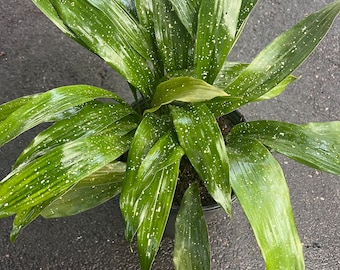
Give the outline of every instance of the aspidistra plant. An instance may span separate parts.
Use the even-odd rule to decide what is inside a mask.
[[[281,167],[270,152],[275,151],[313,168],[340,175],[340,121],[299,125],[275,121],[255,121],[237,124],[224,139],[215,118],[229,113],[250,102],[257,102],[275,97],[297,78],[291,74],[314,49],[326,34],[340,10],[340,0],[327,5],[321,10],[310,15],[272,41],[250,63],[229,62],[227,58],[257,1],[251,0],[33,0],[37,7],[68,36],[100,57],[127,80],[136,102],[133,107],[115,94],[101,88],[85,85],[64,86],[44,93],[23,97],[0,105],[0,146],[43,122],[53,122],[51,126],[37,135],[17,159],[12,171],[0,183],[0,218],[15,215],[11,237],[13,242],[23,228],[40,215],[46,218],[69,216],[93,208],[119,194],[121,210],[126,223],[126,237],[130,243],[136,235],[142,269],[150,269],[160,244],[171,208],[177,183],[181,159],[186,155],[214,200],[230,215],[231,209],[231,195],[233,191],[248,218],[268,269],[305,269],[302,248],[294,222],[288,190]],[[210,246],[197,184],[192,184],[184,194],[176,222],[174,261],[176,269],[210,269]],[[127,152],[127,160],[121,157]]]

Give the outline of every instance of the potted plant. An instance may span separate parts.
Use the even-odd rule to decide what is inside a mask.
[[[119,194],[121,211],[125,221],[128,242],[136,236],[142,269],[150,269],[164,232],[176,189],[181,161],[187,158],[212,198],[229,214],[231,210],[232,191],[240,203],[251,225],[268,269],[304,269],[304,262],[301,244],[295,226],[289,198],[289,193],[281,168],[270,152],[274,151],[317,169],[340,175],[340,143],[339,138],[340,122],[312,123],[301,125],[275,121],[255,121],[236,124],[228,134],[223,134],[216,120],[246,104],[272,98],[278,95],[296,79],[292,73],[314,49],[326,33],[340,10],[340,0],[327,5],[321,10],[310,15],[278,37],[258,54],[250,63],[230,62],[227,57],[241,33],[257,1],[195,0],[122,1],[116,0],[32,0],[66,35],[102,58],[128,81],[136,102],[134,107],[112,92],[88,85],[63,86],[44,93],[19,98],[0,106],[0,146],[41,123],[48,122],[54,123],[36,136],[18,158],[11,173],[0,182],[0,218],[15,215],[11,237],[13,242],[22,229],[40,215],[47,218],[73,215],[94,207]],[[176,221],[174,261],[176,269],[210,269],[209,239],[202,209],[198,183],[194,182],[185,190]]]

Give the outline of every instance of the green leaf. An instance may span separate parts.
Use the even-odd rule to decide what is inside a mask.
[[[226,212],[230,214],[231,208],[231,190],[229,180],[229,170],[228,159],[224,140],[216,120],[205,104],[194,104],[181,107],[170,106],[170,110],[179,141],[191,163],[206,186],[209,192],[216,202],[222,206]]]
[[[153,5],[153,0],[136,0],[136,9],[139,20],[139,21],[143,27],[145,27],[153,36],[154,34],[154,25],[153,12],[154,14]]]
[[[223,0],[202,0],[198,16],[198,22],[196,43],[195,52],[195,62],[197,66],[197,77],[206,81],[209,83],[213,83],[227,56],[233,44],[235,38],[237,27],[239,13],[242,0],[236,0],[231,1]]]
[[[45,201],[33,207],[25,209],[22,210],[17,213],[14,219],[10,237],[11,242],[14,243],[17,238],[22,230],[39,216],[42,209],[49,204],[52,199]]]
[[[265,145],[280,153],[301,163],[317,169],[338,175],[340,175],[340,121],[320,123],[315,123],[304,125],[298,125],[274,121],[255,121],[240,124],[234,127],[227,137],[228,142],[229,141],[242,137],[257,139]]]
[[[110,65],[128,81],[147,96],[151,94],[154,81],[154,76],[147,62],[155,59],[155,52],[151,38],[147,30],[142,27],[127,10],[121,1],[113,0],[109,2],[101,0],[75,0],[69,1],[53,0],[49,0],[50,5],[35,0],[35,4],[44,11],[47,16],[54,22],[58,22],[62,21],[63,27],[57,24],[64,33],[67,28],[67,33],[71,32],[76,38],[74,39],[99,56]],[[55,11],[49,13],[45,11],[52,5]]]
[[[137,17],[136,4],[136,0],[118,0],[126,9],[127,10],[128,10],[130,14],[134,15],[135,18],[138,19]]]
[[[220,71],[213,84],[215,86],[224,89],[233,81],[238,77],[249,64],[247,63],[236,62],[232,62],[226,61],[222,67]]]
[[[173,258],[176,270],[199,269],[205,270],[206,269],[210,269],[210,244],[208,236],[208,231],[203,212],[198,188],[197,184],[193,184],[186,191],[183,198],[180,209],[177,215],[176,222],[175,246],[174,251],[174,258]]]
[[[239,15],[238,19],[237,30],[236,39],[235,37],[234,44],[238,39],[238,38],[241,34],[253,9],[257,3],[259,1],[257,0],[243,0],[241,6]]]
[[[120,129],[120,134],[125,135],[126,134],[131,131],[131,124],[126,131],[122,134],[122,127],[117,121],[128,115],[134,113],[133,109],[128,105],[103,103],[97,102],[88,102],[81,106],[75,114],[62,120],[58,121],[35,137],[34,139],[18,158],[14,167],[34,159],[35,158],[43,155],[52,149],[60,145],[70,141],[73,141],[79,138],[105,133],[108,133],[108,129],[111,134],[115,134],[115,129]],[[137,124],[135,123],[135,128]]]
[[[230,180],[232,188],[246,215],[250,223],[266,264],[266,269],[297,269],[304,269],[304,262],[301,242],[300,242],[295,225],[289,196],[289,192],[281,167],[275,159],[266,148],[258,141],[243,137],[239,137],[238,140],[230,140],[227,147],[230,164]]]
[[[63,32],[71,38],[87,48],[88,48],[81,40],[64,22],[59,16],[57,11],[56,10],[53,5],[53,0],[32,0],[32,1],[49,19]]]
[[[232,81],[238,77],[241,72],[246,69],[249,64],[244,63],[232,62],[225,62],[221,70],[214,83],[214,86],[225,89]],[[289,84],[293,82],[298,78],[292,75],[290,75],[282,81],[276,86],[274,87],[268,92],[253,101],[258,101],[270,99],[275,97],[282,93]]]
[[[120,101],[122,100],[115,94],[100,88],[84,85],[74,85],[72,86],[68,86],[57,88],[35,96],[30,100],[9,115],[4,121],[0,122],[0,146],[15,138],[22,133],[36,126],[41,123],[49,121],[54,117],[64,111],[78,105],[97,98],[111,98]],[[6,104],[2,106],[7,106]]]
[[[148,113],[144,117],[137,129],[130,147],[127,164],[127,171],[120,199],[120,205],[125,222],[126,222],[125,227],[126,238],[131,241],[137,230],[140,225],[140,221],[133,214],[133,210],[131,210],[135,202],[136,196],[139,194],[131,191],[137,191],[136,185],[141,188],[145,188],[144,182],[138,183],[137,181],[139,168],[151,149],[157,142],[169,129],[169,120],[159,117],[154,114]]]
[[[4,120],[12,113],[21,107],[29,102],[37,96],[35,95],[31,95],[29,96],[24,96],[19,98],[0,105],[0,122]]]
[[[277,85],[274,87],[269,91],[263,95],[252,101],[254,102],[271,99],[279,95],[285,90],[287,86],[297,80],[297,77],[293,76],[294,75],[290,75],[287,77]]]
[[[202,102],[210,100],[216,97],[228,97],[229,95],[222,90],[209,84],[202,80],[189,77],[176,77],[159,84],[157,88],[153,97],[152,104],[153,108],[148,110],[150,112],[156,111],[163,105],[171,103],[174,101],[189,102],[195,103],[198,102]]]
[[[310,15],[301,21],[290,29],[279,36],[257,55],[256,57],[242,73],[230,84],[224,90],[232,96],[234,95],[243,97],[242,101],[219,101],[209,107],[216,116],[222,115],[232,111],[249,102],[253,101],[262,96],[276,86],[291,74],[308,56],[312,52],[328,31],[337,15],[340,11],[340,0],[329,4],[320,11]]]
[[[124,38],[126,43],[128,44],[142,56],[147,60],[151,60],[155,58],[155,50],[151,36],[147,30],[138,23],[135,19],[128,11],[125,6],[121,3],[123,1],[117,0],[113,0],[109,1],[103,0],[87,0],[86,2],[104,13],[113,25],[114,25],[113,34],[120,37]]]
[[[193,55],[194,41],[178,17],[170,1],[168,0],[153,0],[153,11],[154,33],[160,56],[164,65],[165,72],[170,72],[174,70],[178,70],[187,68],[193,65]]]
[[[197,29],[198,18],[198,14],[200,6],[201,0],[189,0],[185,1],[179,0],[170,0],[174,9],[175,9],[179,19],[180,19],[182,23],[190,34],[192,38],[195,38]]]
[[[55,200],[42,211],[41,214],[44,218],[54,218],[74,215],[93,208],[101,204],[115,196],[119,193],[125,176],[126,164],[122,162],[116,162],[108,164],[81,180],[64,194]]]
[[[161,137],[151,149],[139,168],[137,177],[134,181],[138,184],[134,186],[134,190],[129,192],[134,196],[134,203],[129,211],[137,219],[135,222],[140,224],[137,234],[137,240],[140,262],[143,269],[150,269],[152,263],[160,245],[171,208],[178,178],[180,161],[184,153],[182,149],[178,144],[177,140],[173,132],[169,132]]]
[[[128,150],[131,139],[131,134],[123,137],[116,136],[102,135],[100,136],[91,136],[79,139],[65,144],[55,148],[43,156],[36,159],[25,166],[20,166],[12,171],[7,177],[3,179],[0,191],[0,217],[5,217],[34,207],[52,199],[59,197],[80,180],[114,160]]]

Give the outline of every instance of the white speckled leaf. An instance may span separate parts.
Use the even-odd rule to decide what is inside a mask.
[[[301,163],[317,169],[338,175],[340,175],[340,121],[318,123],[314,123],[303,125],[297,125],[283,122],[273,121],[267,121],[263,120],[239,124],[233,128],[227,139],[231,141],[240,137],[251,138],[259,140],[265,145],[280,153]]]
[[[114,160],[128,150],[131,140],[131,134],[124,137],[105,135],[99,136],[91,136],[79,139],[62,145],[55,148],[49,152],[27,164],[18,167],[3,179],[0,191],[0,217],[4,217],[12,215],[34,207],[52,199],[59,197],[80,180]]]
[[[239,137],[237,141],[233,140],[228,143],[227,147],[230,164],[230,180],[232,188],[249,221],[252,228],[266,264],[266,269],[271,270],[283,269],[281,270],[292,269],[297,270],[304,269],[304,261],[302,247],[295,224],[289,196],[289,191],[281,167],[265,146],[259,142],[245,137]]]
[[[229,180],[229,166],[225,143],[218,125],[213,115],[209,110],[205,104],[194,104],[181,107],[170,106],[170,110],[179,141],[191,163],[207,188],[211,196],[223,207],[226,212],[230,214],[231,208],[231,190]]]
[[[190,269],[203,270],[210,269],[210,244],[208,235],[208,231],[202,208],[200,199],[199,190],[196,184],[192,184],[187,190],[184,195],[179,212],[178,212],[176,220],[175,239],[174,258],[173,258],[176,270],[185,270]]]
[[[57,88],[35,96],[27,102],[8,115],[8,117],[0,123],[0,146],[8,142],[24,132],[36,126],[41,123],[49,121],[54,117],[64,111],[71,108],[97,98],[110,98],[116,100],[121,101],[121,98],[109,91],[96,87],[85,85],[74,85],[72,86],[68,86]],[[6,103],[0,106],[0,112],[2,107],[7,107]]]
[[[329,4],[321,10],[310,15],[288,30],[279,36],[274,40],[256,56],[254,60],[239,75],[233,82],[226,87],[225,91],[232,96],[235,95],[242,97],[243,99],[239,101],[220,100],[208,106],[214,113],[216,117],[230,112],[249,102],[253,101],[267,93],[290,75],[310,54],[317,46],[326,34],[331,26],[335,18],[340,13],[340,0]]]

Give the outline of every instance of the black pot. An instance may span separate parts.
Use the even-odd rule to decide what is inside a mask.
[[[170,212],[166,227],[164,233],[165,236],[173,238],[175,237],[175,223],[177,215],[179,210],[179,206],[175,205],[173,205]],[[219,204],[215,203],[216,204],[206,206],[202,206],[203,211],[204,215],[206,221],[208,221],[215,215],[217,211],[221,208]],[[236,110],[222,117],[228,117],[228,119],[232,122],[232,126],[246,121],[244,117],[240,112]],[[232,193],[232,202],[236,201],[236,196]]]

